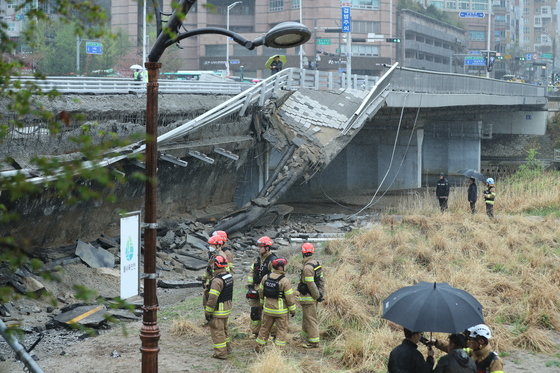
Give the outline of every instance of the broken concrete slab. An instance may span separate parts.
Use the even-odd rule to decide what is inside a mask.
[[[175,254],[177,255],[173,255],[174,259],[175,259],[184,265],[185,268],[192,270],[198,270],[206,268],[208,261],[188,256],[181,255]]]
[[[62,313],[54,317],[53,320],[58,323],[64,325],[80,324],[81,325],[91,327],[99,327],[101,324],[106,322],[107,308],[103,305],[87,305],[83,306],[79,306],[68,311]]]
[[[161,279],[157,281],[157,286],[161,288],[175,289],[182,288],[199,288],[203,285],[201,281],[181,281],[165,280]]]
[[[208,245],[207,242],[201,239],[196,237],[192,234],[187,234],[186,238],[186,242],[190,245],[196,248],[203,250],[207,250]]]
[[[115,258],[113,254],[104,249],[95,247],[88,243],[78,240],[77,242],[75,254],[81,258],[87,265],[93,268],[99,268],[104,267],[113,268],[115,264]]]
[[[107,249],[115,247],[119,247],[119,243],[115,240],[109,237],[107,237],[103,235],[101,235],[97,240],[101,246],[105,249]]]
[[[138,316],[134,314],[135,313],[128,310],[120,309],[111,309],[107,311],[109,315],[117,319],[124,320],[138,320]]]
[[[21,282],[25,288],[28,293],[37,293],[42,291],[45,290],[45,287],[41,282],[34,278],[30,276],[25,276],[27,277],[22,277]]]

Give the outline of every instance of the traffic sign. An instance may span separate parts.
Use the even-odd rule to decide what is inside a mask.
[[[486,63],[484,57],[480,56],[465,56],[464,59],[464,65],[475,66],[486,66]]]
[[[533,58],[533,54],[529,53],[528,52],[525,56],[525,59],[528,60],[532,60]]]
[[[553,59],[553,54],[551,53],[542,53],[541,56],[542,59]]]
[[[459,12],[459,17],[462,18],[483,18],[485,17],[485,13],[483,12]]]
[[[318,38],[316,44],[319,45],[331,45],[331,39],[323,38]]]
[[[103,48],[102,43],[98,42],[86,41],[86,54],[93,54],[102,55],[103,53]]]
[[[350,9],[352,9],[348,6],[342,6],[341,9],[341,18],[342,32],[351,32],[351,13]]]

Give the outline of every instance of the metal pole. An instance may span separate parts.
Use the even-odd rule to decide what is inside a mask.
[[[490,73],[488,70],[489,63],[490,59],[490,47],[491,21],[492,5],[490,0],[488,2],[488,14],[487,41],[487,56],[486,77],[488,78],[490,77]]]
[[[145,62],[145,66],[148,72],[146,115],[146,156],[145,163],[146,167],[145,196],[144,255],[144,290],[143,323],[140,333],[142,358],[142,373],[158,373],[158,342],[160,338],[159,328],[157,324],[157,316],[158,304],[156,292],[156,248],[157,226],[157,143],[158,91],[158,74],[162,63],[156,62]]]
[[[229,56],[229,36],[227,36],[226,39],[226,77],[230,75]],[[231,7],[232,4],[231,4],[227,6],[226,23],[226,29],[229,30],[229,15]]]
[[[352,37],[351,32],[347,32],[349,33],[346,33],[347,37],[346,50],[347,48],[347,69],[346,67],[347,75],[347,88],[351,88],[351,54],[352,56],[351,45]]]
[[[147,37],[146,12],[146,4],[147,0],[143,0],[143,33],[142,52],[142,63],[146,62],[146,41]]]
[[[6,341],[14,351],[17,359],[23,362],[30,372],[35,373],[43,373],[43,371],[26,350],[17,340],[13,334],[9,332],[7,327],[4,322],[0,318],[0,334]]]
[[[299,50],[299,60],[300,64],[299,66],[300,70],[303,69],[303,45],[300,45]],[[302,15],[303,0],[299,0],[299,21],[302,25],[303,23],[303,13]]]
[[[80,42],[81,44],[80,37],[78,36],[76,36],[76,75],[79,75],[80,73]]]

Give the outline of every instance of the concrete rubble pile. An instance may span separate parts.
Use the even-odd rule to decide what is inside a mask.
[[[127,301],[135,306],[134,312],[108,307],[118,295],[118,286],[120,255],[119,237],[109,237],[102,235],[93,242],[77,241],[75,245],[41,251],[40,259],[45,263],[43,270],[54,271],[70,266],[81,266],[84,277],[99,276],[111,276],[117,284],[116,289],[90,289],[98,292],[106,304],[92,304],[77,300],[70,293],[55,294],[37,272],[33,273],[25,266],[13,272],[6,266],[0,267],[0,286],[10,286],[19,294],[36,294],[35,300],[23,297],[0,306],[0,316],[7,325],[20,328],[24,333],[25,345],[30,345],[45,335],[49,345],[68,345],[88,337],[89,334],[71,327],[72,322],[91,329],[95,334],[111,327],[108,318],[123,320],[138,320],[142,313],[141,308],[143,302],[140,295]],[[159,221],[156,261],[156,268],[159,277],[157,283],[163,293],[174,289],[191,288],[197,295],[197,289],[201,289],[200,278],[208,261],[207,241],[214,229],[213,224],[185,219]],[[289,255],[305,241],[320,242],[342,238],[346,232],[371,225],[374,218],[366,216],[353,217],[341,214],[307,216],[297,221],[286,215],[281,225],[265,226],[243,233],[238,232],[231,234],[229,244],[233,249],[239,274],[243,275],[256,255],[255,241],[263,235],[271,236],[275,243],[274,248],[284,255]],[[9,357],[8,347],[0,338],[0,355]],[[75,285],[80,285],[83,278],[75,278]],[[285,206],[279,210],[291,210]],[[56,305],[51,302],[56,298]]]

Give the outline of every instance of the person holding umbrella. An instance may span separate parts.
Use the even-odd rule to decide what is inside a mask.
[[[448,354],[440,358],[434,371],[434,373],[476,373],[476,366],[474,361],[465,350],[466,344],[466,339],[464,335],[460,334],[450,334],[448,338],[447,350]]]
[[[470,179],[471,183],[469,184],[468,191],[468,200],[470,204],[471,212],[473,214],[475,214],[476,210],[475,205],[476,205],[477,197],[477,190],[476,179],[472,177]]]
[[[392,350],[389,357],[388,368],[388,373],[431,373],[434,362],[434,352],[431,346],[428,350],[428,356],[425,360],[422,353],[417,350],[418,344],[422,336],[422,333],[418,331],[414,332],[406,328],[403,328],[405,337],[401,344]]]
[[[272,62],[270,64],[271,75],[273,75],[279,72],[283,69],[283,63],[281,60],[279,55],[275,55],[273,58]]]

